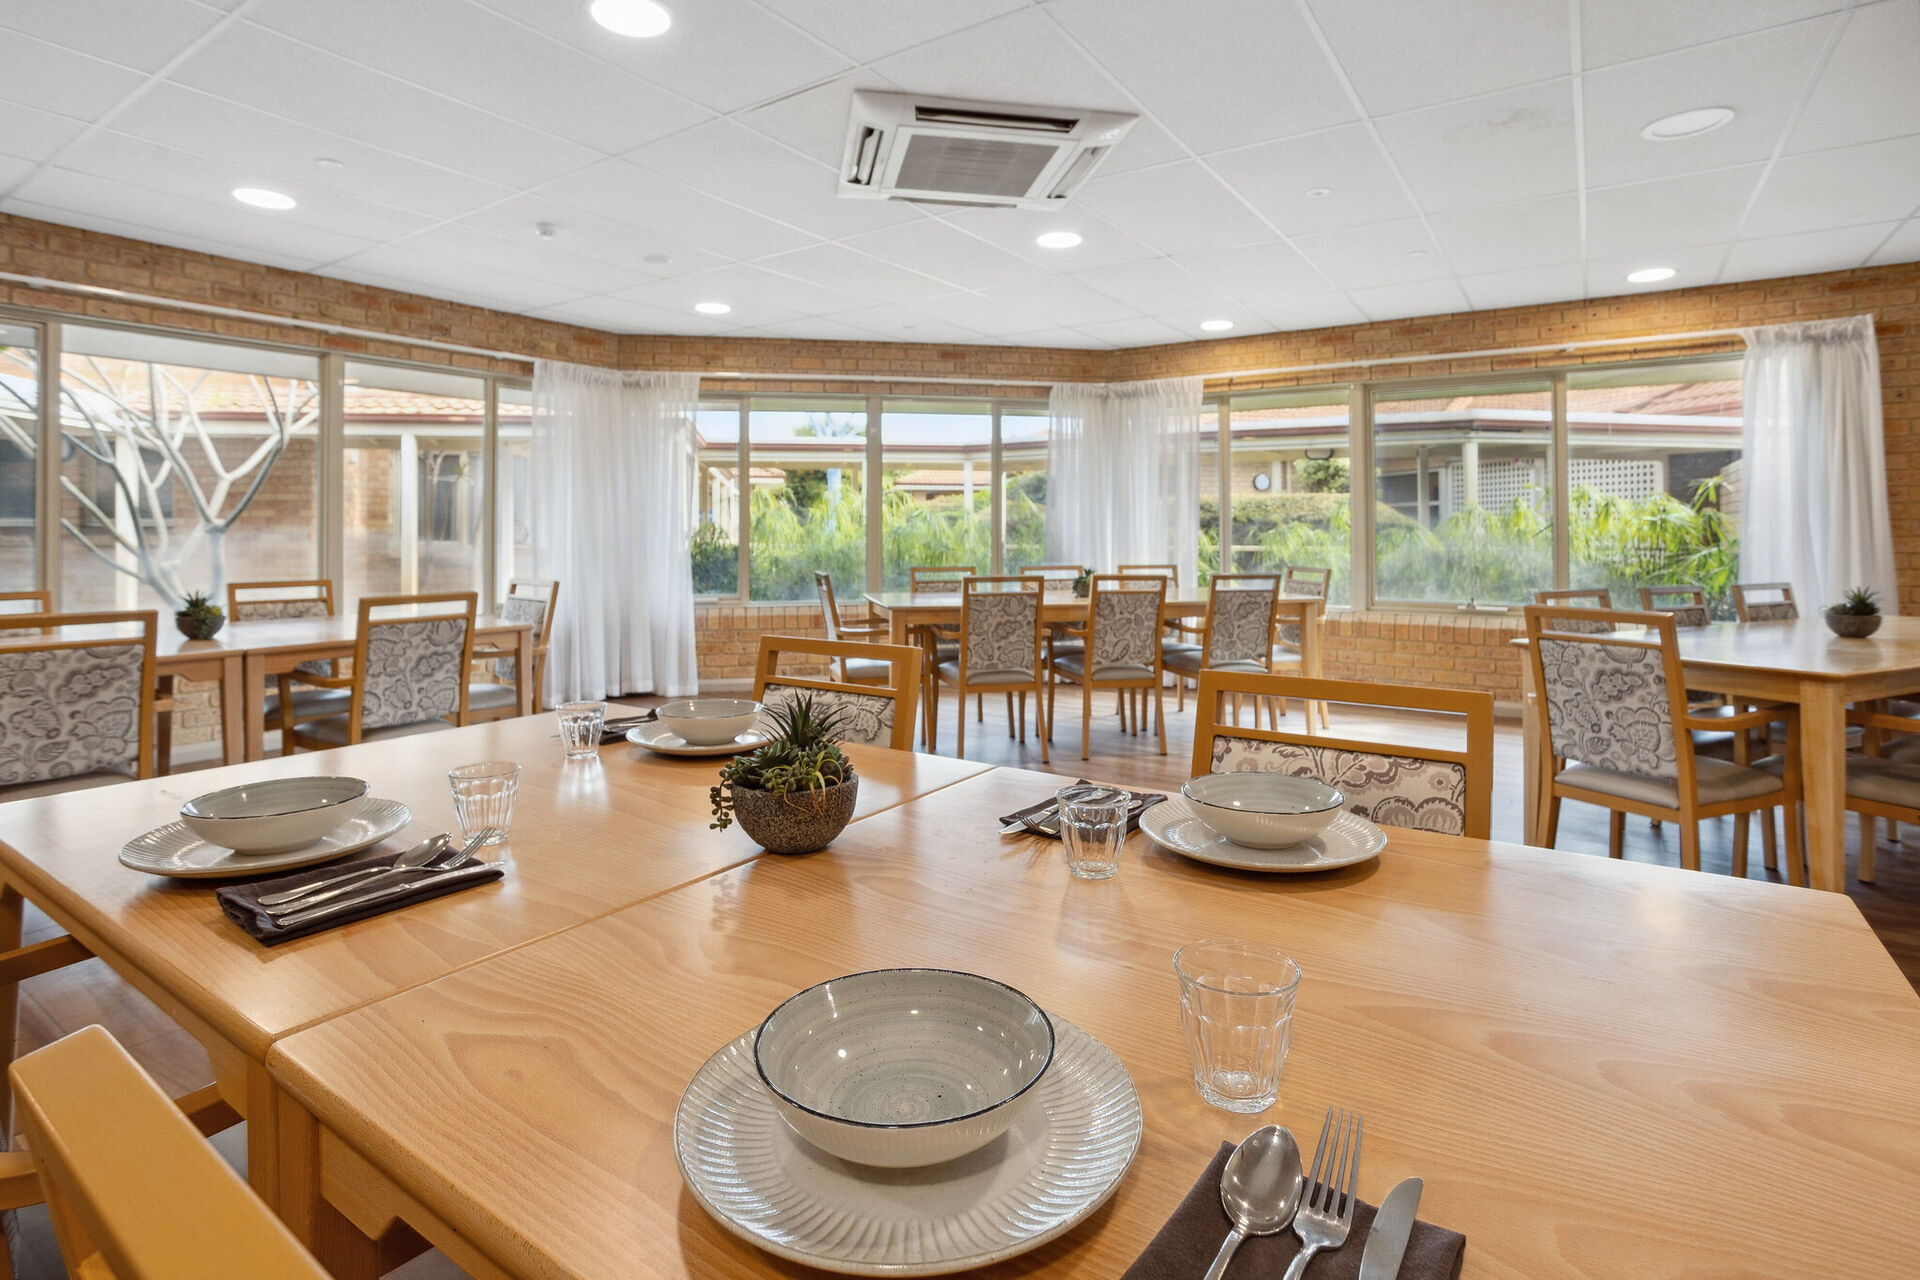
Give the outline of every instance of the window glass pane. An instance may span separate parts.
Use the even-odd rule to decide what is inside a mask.
[[[1737,577],[1742,421],[1742,366],[1736,356],[1691,363],[1585,369],[1568,374],[1568,418],[1570,465],[1570,586],[1610,588],[1616,608],[1639,608],[1638,588],[1658,584],[1700,585],[1707,590],[1716,617],[1733,618],[1730,587]]]
[[[1199,509],[1200,526],[1197,561],[1198,586],[1205,587],[1220,568],[1220,466],[1219,405],[1210,402],[1203,405],[1200,418],[1201,454]]]
[[[36,485],[38,374],[37,332],[33,328],[0,324],[0,590],[29,590],[37,586],[36,535],[37,490]]]
[[[345,368],[345,575],[343,608],[351,608],[362,595],[477,590],[481,587],[485,506],[483,459],[485,385],[481,379],[433,371],[349,362]]]
[[[884,404],[882,423],[883,459],[883,590],[907,589],[912,566],[969,566],[982,575],[991,570],[991,406],[989,402],[895,401]]]
[[[134,332],[65,326],[61,364],[62,520],[71,526],[61,539],[63,609],[172,608],[187,593],[207,592],[223,605],[226,582],[313,576],[318,572],[318,363],[316,357]]]
[[[1348,401],[1345,388],[1239,395],[1232,400],[1231,427],[1232,478],[1230,496],[1234,570],[1241,572],[1284,569],[1289,566],[1330,569],[1329,603],[1350,605],[1351,532]]]
[[[496,412],[498,435],[495,604],[506,599],[511,579],[532,577],[534,570],[532,558],[533,492],[531,445],[532,395],[530,387],[501,385],[496,392]]]
[[[739,410],[738,402],[701,403],[696,412],[698,467],[696,527],[692,539],[692,573],[695,595],[730,596],[739,594],[738,544],[742,498],[738,464]]]
[[[866,417],[864,400],[802,399],[757,399],[750,404],[749,429],[751,498],[749,563],[750,599],[757,601],[794,601],[815,599],[814,571],[831,573],[839,599],[856,601],[866,588],[865,457]]]
[[[1551,387],[1545,380],[1399,388],[1376,396],[1374,422],[1376,481],[1376,594],[1380,599],[1512,605],[1528,602],[1534,591],[1552,587]]]
[[[1045,563],[1046,473],[1050,418],[1045,404],[1033,405],[1007,405],[1002,408],[1003,571],[1012,575],[1027,566]]]

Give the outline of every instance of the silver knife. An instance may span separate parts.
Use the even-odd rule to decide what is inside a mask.
[[[1359,1280],[1395,1280],[1407,1246],[1424,1186],[1422,1178],[1408,1178],[1395,1187],[1375,1214],[1367,1239],[1359,1273]]]

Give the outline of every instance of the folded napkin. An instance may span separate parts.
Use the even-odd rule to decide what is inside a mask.
[[[1223,1143],[1210,1165],[1163,1228],[1124,1275],[1122,1280],[1189,1280],[1205,1271],[1232,1226],[1220,1202],[1220,1180],[1235,1144]],[[1458,1280],[1466,1241],[1463,1235],[1416,1219],[1398,1274],[1398,1280]],[[1338,1250],[1322,1249],[1307,1266],[1306,1280],[1353,1280],[1357,1278],[1376,1205],[1357,1201],[1346,1245]],[[1227,1275],[1234,1277],[1279,1277],[1299,1250],[1299,1240],[1290,1227],[1279,1235],[1249,1238],[1242,1243]]]
[[[291,927],[276,921],[258,904],[262,896],[307,885],[360,867],[391,863],[394,853],[386,852],[358,856],[309,868],[284,876],[225,886],[215,893],[222,911],[249,935],[268,947],[502,878],[505,869],[498,863],[477,863],[452,871],[433,872],[417,871],[395,876],[382,876],[365,886],[366,898],[355,884],[354,891],[324,903],[325,912]]]
[[[602,747],[626,741],[626,734],[631,729],[657,720],[657,713],[651,710],[642,715],[617,719],[609,719],[603,722],[600,740],[598,745]]]
[[[1128,792],[1138,806],[1131,814],[1128,821],[1128,832],[1137,830],[1140,818],[1146,809],[1167,799],[1166,795],[1157,793]],[[1054,798],[1050,796],[1041,801],[1003,816],[997,820],[1004,826],[1013,823],[1051,808],[1055,803]],[[1044,825],[1030,833],[1054,839],[1059,839],[1058,824],[1050,814]],[[1071,785],[1093,785],[1083,778]]]

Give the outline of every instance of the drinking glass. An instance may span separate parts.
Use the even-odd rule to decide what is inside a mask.
[[[1183,947],[1174,955],[1174,968],[1180,982],[1182,1021],[1198,1092],[1210,1104],[1232,1112],[1253,1113],[1265,1110],[1277,1100],[1281,1073],[1290,1042],[1292,1009],[1302,973],[1295,960],[1276,949],[1256,942],[1223,939],[1194,942]]]
[[[567,760],[597,757],[606,709],[605,702],[598,701],[562,703],[557,712],[561,735]]]
[[[1055,798],[1059,808],[1059,825],[1070,871],[1077,879],[1104,880],[1117,875],[1119,853],[1126,836],[1132,796],[1126,790],[1102,786],[1082,784],[1059,789]]]
[[[464,842],[486,828],[496,829],[498,834],[484,842],[483,847],[497,845],[505,841],[510,830],[520,771],[520,765],[503,761],[489,761],[463,765],[450,770],[448,774],[455,818]]]

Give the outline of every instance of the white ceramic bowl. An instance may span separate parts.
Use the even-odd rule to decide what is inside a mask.
[[[1346,800],[1341,792],[1315,780],[1276,773],[1240,772],[1202,775],[1182,785],[1182,794],[1192,805],[1197,816],[1232,843],[1252,848],[1271,849],[1299,844],[1321,833],[1340,811]]]
[[[182,821],[193,833],[209,843],[244,855],[284,852],[311,844],[358,814],[368,796],[369,784],[361,779],[341,777],[299,777],[249,783],[195,797],[181,806]]]
[[[887,969],[836,978],[800,992],[772,1011],[755,1038],[755,1063],[784,1120],[801,1138],[844,1160],[886,1168],[920,1167],[958,1158],[991,1142],[1016,1120],[1053,1058],[1056,1037],[1046,1014],[1022,992],[983,976],[938,969]]]
[[[751,700],[707,698],[671,701],[660,706],[657,713],[660,722],[690,745],[701,746],[728,743],[754,726],[762,704]]]

